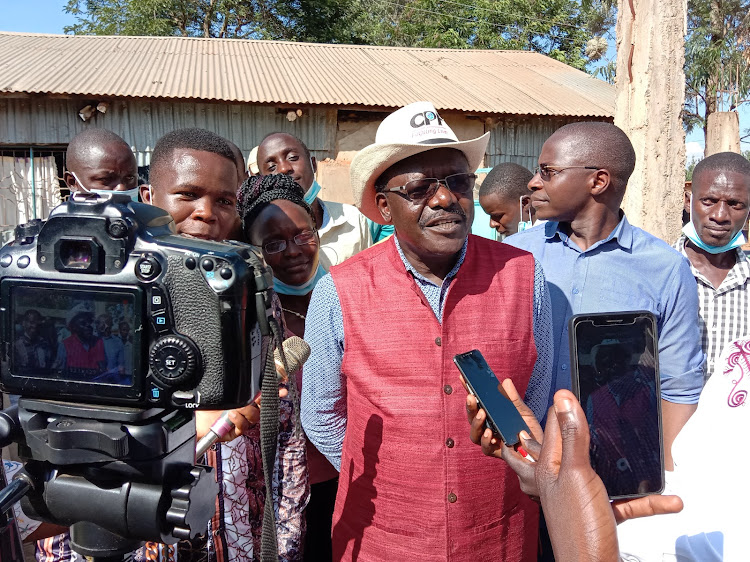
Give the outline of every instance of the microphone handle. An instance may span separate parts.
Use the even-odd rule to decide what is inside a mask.
[[[198,441],[196,448],[196,458],[201,457],[212,444],[226,435],[236,426],[229,420],[229,415],[230,411],[225,411],[209,429],[209,431]]]
[[[235,426],[229,419],[229,411],[225,411],[211,426],[206,434],[198,442],[196,446],[196,458],[200,457],[210,448],[213,443],[227,435]],[[301,359],[293,354],[287,361],[292,372],[296,371],[305,362],[309,356],[309,346],[300,338],[295,338],[302,342],[306,348],[306,353]],[[275,357],[275,365],[278,376],[280,380],[286,379],[286,373],[280,357]],[[287,354],[292,350],[296,350],[293,343],[291,347],[288,342],[294,341],[292,337],[282,343]],[[260,396],[260,391],[249,404],[256,403]],[[278,354],[278,350],[276,350],[274,355]]]

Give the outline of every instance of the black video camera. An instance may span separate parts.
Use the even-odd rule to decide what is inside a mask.
[[[257,393],[268,345],[271,273],[248,244],[221,243],[176,236],[171,215],[158,208],[130,201],[129,197],[115,193],[105,196],[75,194],[70,201],[55,208],[46,222],[36,220],[16,227],[16,238],[0,250],[0,337],[2,368],[0,385],[4,391],[26,397],[145,408],[174,406],[193,409],[226,409],[244,405]]]

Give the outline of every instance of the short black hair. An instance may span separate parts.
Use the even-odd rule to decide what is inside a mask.
[[[267,139],[273,136],[282,135],[289,137],[299,143],[303,149],[308,160],[311,156],[309,149],[305,143],[298,137],[290,133],[281,131],[277,131],[265,135],[261,141],[258,145],[259,149],[264,143]]]
[[[231,140],[225,139],[229,145],[232,150],[233,156],[239,172],[240,170],[243,174],[246,172],[245,161],[244,157],[240,148],[233,142]]]
[[[620,196],[624,195],[627,183],[635,167],[636,157],[634,149],[630,140],[624,131],[611,123],[586,121],[568,124],[555,131],[550,138],[559,137],[572,142],[568,148],[574,151],[577,158],[587,166],[595,166],[609,171],[615,191]],[[559,165],[554,162],[549,164]]]
[[[261,175],[253,176],[244,181],[237,192],[237,210],[242,222],[243,231],[248,239],[252,224],[262,210],[276,200],[282,199],[290,201],[302,207],[309,215],[315,226],[315,218],[310,205],[304,201],[305,190],[289,176],[285,174],[275,174],[273,175]]]
[[[693,171],[693,187],[696,183],[696,179],[700,174],[710,172],[731,172],[736,173],[750,177],[750,161],[743,156],[733,152],[722,152],[714,154],[703,159],[697,163]]]
[[[171,131],[163,136],[157,141],[151,156],[149,178],[151,184],[158,183],[157,177],[161,167],[170,161],[175,150],[182,149],[187,149],[214,153],[228,159],[236,168],[237,162],[229,141],[213,132],[198,128],[185,128]]]
[[[126,149],[132,153],[131,147],[118,135],[110,130],[98,128],[89,128],[74,136],[70,141],[66,150],[66,168],[75,172],[79,164],[87,159],[92,148],[114,144],[119,145]],[[133,160],[135,163],[135,156]]]
[[[496,194],[502,199],[511,199],[517,202],[523,195],[530,195],[530,191],[528,185],[533,177],[533,173],[526,168],[516,163],[506,162],[497,165],[488,173],[481,185],[479,191],[479,197],[483,197],[491,194]]]

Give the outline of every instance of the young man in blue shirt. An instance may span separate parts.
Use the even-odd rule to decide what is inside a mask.
[[[542,265],[549,286],[552,305],[554,349],[553,390],[571,387],[568,335],[568,320],[574,314],[582,313],[648,310],[656,314],[658,327],[665,464],[668,469],[672,468],[671,447],[673,439],[695,410],[702,387],[704,354],[701,348],[696,284],[687,260],[659,239],[630,224],[620,208],[628,180],[635,166],[635,152],[626,134],[612,124],[600,122],[579,122],[561,127],[545,142],[538,161],[539,165],[529,185],[531,200],[537,218],[548,222],[510,237],[506,243],[531,252]]]

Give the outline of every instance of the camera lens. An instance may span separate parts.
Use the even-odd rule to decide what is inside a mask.
[[[61,243],[60,248],[60,259],[63,265],[67,268],[75,268],[86,269],[92,264],[92,247],[89,241],[66,240]]]

